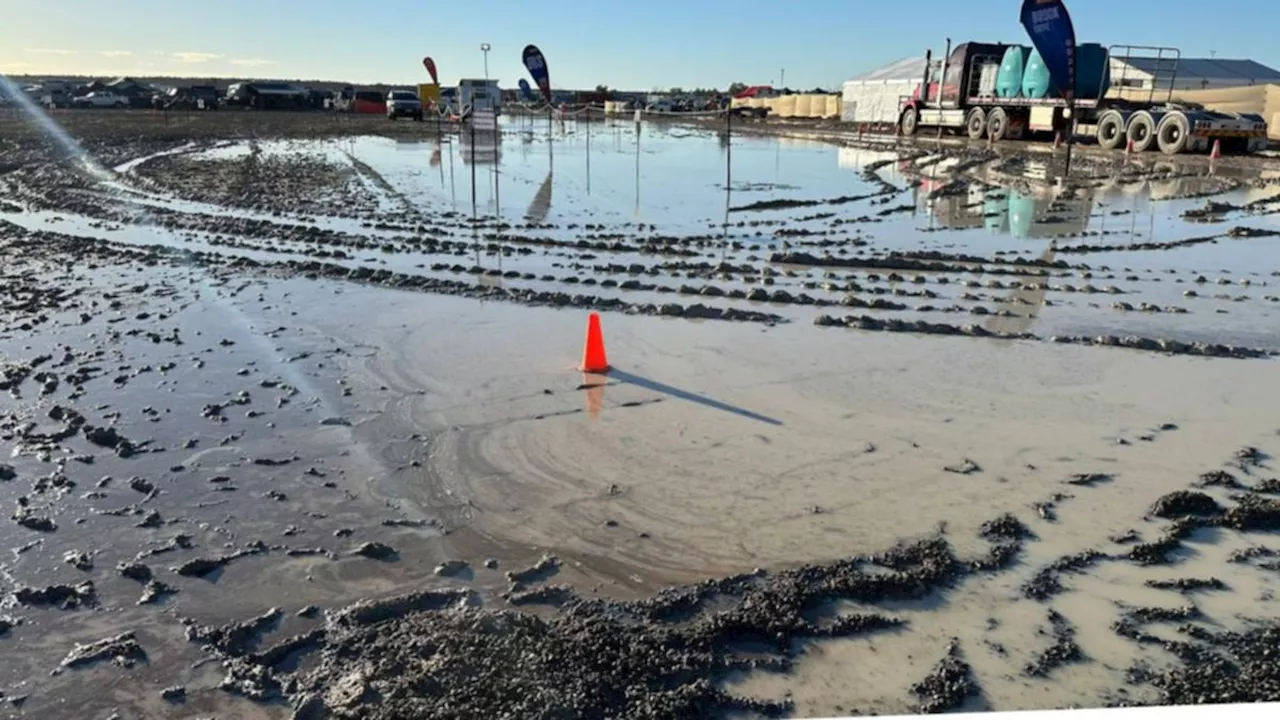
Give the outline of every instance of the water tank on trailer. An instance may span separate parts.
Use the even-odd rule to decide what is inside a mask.
[[[1008,48],[1004,55],[998,71],[996,86],[996,93],[998,97],[1007,98],[1021,96],[1025,65],[1030,51],[1029,47],[1015,45]]]
[[[1049,96],[1052,88],[1052,80],[1047,67],[1038,51],[1032,49],[1026,61],[1021,86],[1023,96],[1028,98],[1041,99]]]
[[[1091,43],[1077,45],[1076,54],[1076,73],[1075,92],[1077,98],[1092,99],[1104,97],[1108,90],[1111,82],[1109,56],[1107,49],[1099,44]]]

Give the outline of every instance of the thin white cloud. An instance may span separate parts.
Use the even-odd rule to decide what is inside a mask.
[[[276,64],[276,61],[264,59],[252,58],[235,58],[229,61],[233,65],[248,67],[262,67]]]
[[[24,51],[31,54],[54,55],[61,55],[65,56],[77,54],[77,50],[53,48],[26,48]]]
[[[10,72],[28,69],[32,67],[29,63],[21,62],[10,62],[6,63],[0,63],[0,72]]]
[[[221,54],[198,52],[177,52],[172,54],[178,62],[191,64],[194,63],[202,63],[221,59],[226,56]]]
[[[106,57],[126,57],[134,55],[132,51],[105,50],[103,51],[99,51],[99,54]]]

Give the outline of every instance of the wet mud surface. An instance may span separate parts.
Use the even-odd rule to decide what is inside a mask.
[[[587,485],[512,438],[508,447],[553,496],[580,481],[554,514],[592,525],[576,537],[614,537],[592,551],[551,545],[519,523],[533,503],[517,474],[478,443],[503,436],[475,397],[500,392],[481,380],[454,404],[416,413],[410,400],[461,391],[413,381],[407,368],[430,365],[371,330],[403,297],[505,307],[544,323],[549,309],[595,310],[644,323],[733,326],[731,333],[790,332],[785,337],[935,336],[939,353],[1012,342],[1047,351],[1253,366],[1280,351],[1279,197],[1260,167],[1208,175],[1203,169],[1086,157],[1066,181],[1040,177],[1039,159],[975,149],[886,153],[832,148],[803,146],[785,157],[799,169],[783,175],[781,141],[744,146],[742,165],[726,193],[720,139],[709,129],[570,123],[552,143],[515,120],[497,149],[430,127],[287,118],[56,115],[76,143],[68,146],[20,119],[0,118],[0,246],[4,253],[0,345],[0,497],[9,512],[0,528],[0,699],[11,716],[459,717],[787,717],[807,714],[1278,700],[1279,491],[1276,428],[1241,419],[1238,429],[1162,420],[1106,439],[1106,453],[1152,452],[1206,432],[1219,456],[1140,482],[1126,468],[1026,455],[1016,500],[983,501],[928,532],[857,550],[782,539],[775,554],[693,522],[681,535],[639,508],[596,517],[587,502],[630,502],[637,488],[584,460]],[[691,393],[623,372],[596,384],[564,371],[561,385],[524,386],[510,402],[524,427],[589,420],[618,382],[651,391],[610,406],[610,423],[690,400]],[[1011,470],[973,440],[930,468],[958,494],[999,496]],[[888,476],[919,472],[916,439],[858,440],[849,451]],[[874,652],[893,677],[830,693],[823,675]],[[857,507],[802,487],[805,522],[862,525]],[[453,353],[436,384],[484,354],[442,321],[431,345]],[[792,423],[718,403],[755,428]],[[644,473],[679,475],[698,455],[681,456]],[[706,161],[682,168],[663,159],[683,146]],[[333,321],[364,316],[366,335],[342,335]],[[1114,508],[1101,520],[1087,518],[1096,503]],[[641,561],[670,553],[670,568]]]

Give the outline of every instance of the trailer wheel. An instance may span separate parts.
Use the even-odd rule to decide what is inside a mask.
[[[1008,118],[1004,108],[995,108],[990,112],[987,122],[987,134],[990,140],[994,142],[1002,141],[1006,136],[1008,128]]]
[[[915,107],[908,107],[901,113],[899,124],[899,128],[902,135],[908,137],[915,135],[918,128],[918,113]]]
[[[1190,124],[1184,113],[1174,112],[1167,115],[1160,123],[1157,129],[1156,137],[1159,148],[1165,155],[1174,155],[1184,152],[1187,146],[1190,129]]]
[[[1134,152],[1144,152],[1149,149],[1155,140],[1155,123],[1150,114],[1144,111],[1140,111],[1131,117],[1126,135],[1128,141],[1132,143]]]
[[[1123,117],[1117,112],[1111,111],[1104,114],[1098,121],[1096,133],[1098,145],[1104,149],[1113,150],[1121,146],[1126,137]]]
[[[979,107],[970,110],[966,119],[966,127],[969,138],[973,140],[981,140],[985,135],[987,128],[987,119],[985,110]]]

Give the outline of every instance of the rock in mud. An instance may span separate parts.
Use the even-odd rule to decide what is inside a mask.
[[[398,556],[398,552],[393,548],[385,544],[376,541],[364,543],[351,552],[352,554],[372,559],[384,561],[393,559]]]
[[[136,662],[147,660],[147,654],[137,642],[134,633],[130,631],[85,645],[77,645],[61,663],[61,667],[74,669],[109,660],[122,667],[132,667]]]
[[[17,478],[17,474],[15,469],[12,465],[4,464],[0,464],[0,481],[11,481]]]
[[[186,688],[181,685],[176,685],[164,688],[161,692],[161,698],[166,701],[177,704],[186,700]]]
[[[151,579],[153,574],[149,566],[136,562],[122,562],[117,565],[117,571],[124,577],[140,582],[146,582]]]
[[[556,574],[559,570],[561,563],[560,559],[554,555],[544,555],[533,565],[522,570],[514,571],[508,571],[506,575],[508,580],[514,583],[526,583],[542,581]]]
[[[451,559],[441,563],[435,568],[434,572],[437,576],[446,577],[454,577],[466,571],[470,566],[466,561]]]
[[[966,457],[961,463],[945,466],[943,469],[948,472],[964,475],[972,474],[981,471],[980,466]]]
[[[20,525],[28,529],[39,532],[50,533],[57,531],[57,525],[53,520],[47,517],[36,515],[28,508],[21,508],[13,515],[13,519]]]
[[[178,590],[160,581],[152,579],[145,586],[142,594],[136,602],[137,605],[146,605],[155,603],[165,596],[178,593]]]
[[[195,558],[171,569],[179,575],[191,577],[204,577],[223,567],[227,564],[226,558]]]
[[[85,581],[74,586],[62,584],[51,585],[43,588],[35,588],[25,587],[17,589],[14,593],[15,600],[20,604],[34,606],[57,606],[65,610],[81,607],[91,607],[97,604],[96,589],[92,581]]]
[[[82,571],[89,571],[93,569],[94,565],[92,556],[81,551],[69,550],[64,555],[64,562]]]
[[[1113,475],[1102,473],[1075,473],[1066,481],[1068,484],[1085,487],[1092,487],[1097,484],[1109,482],[1113,480]]]

